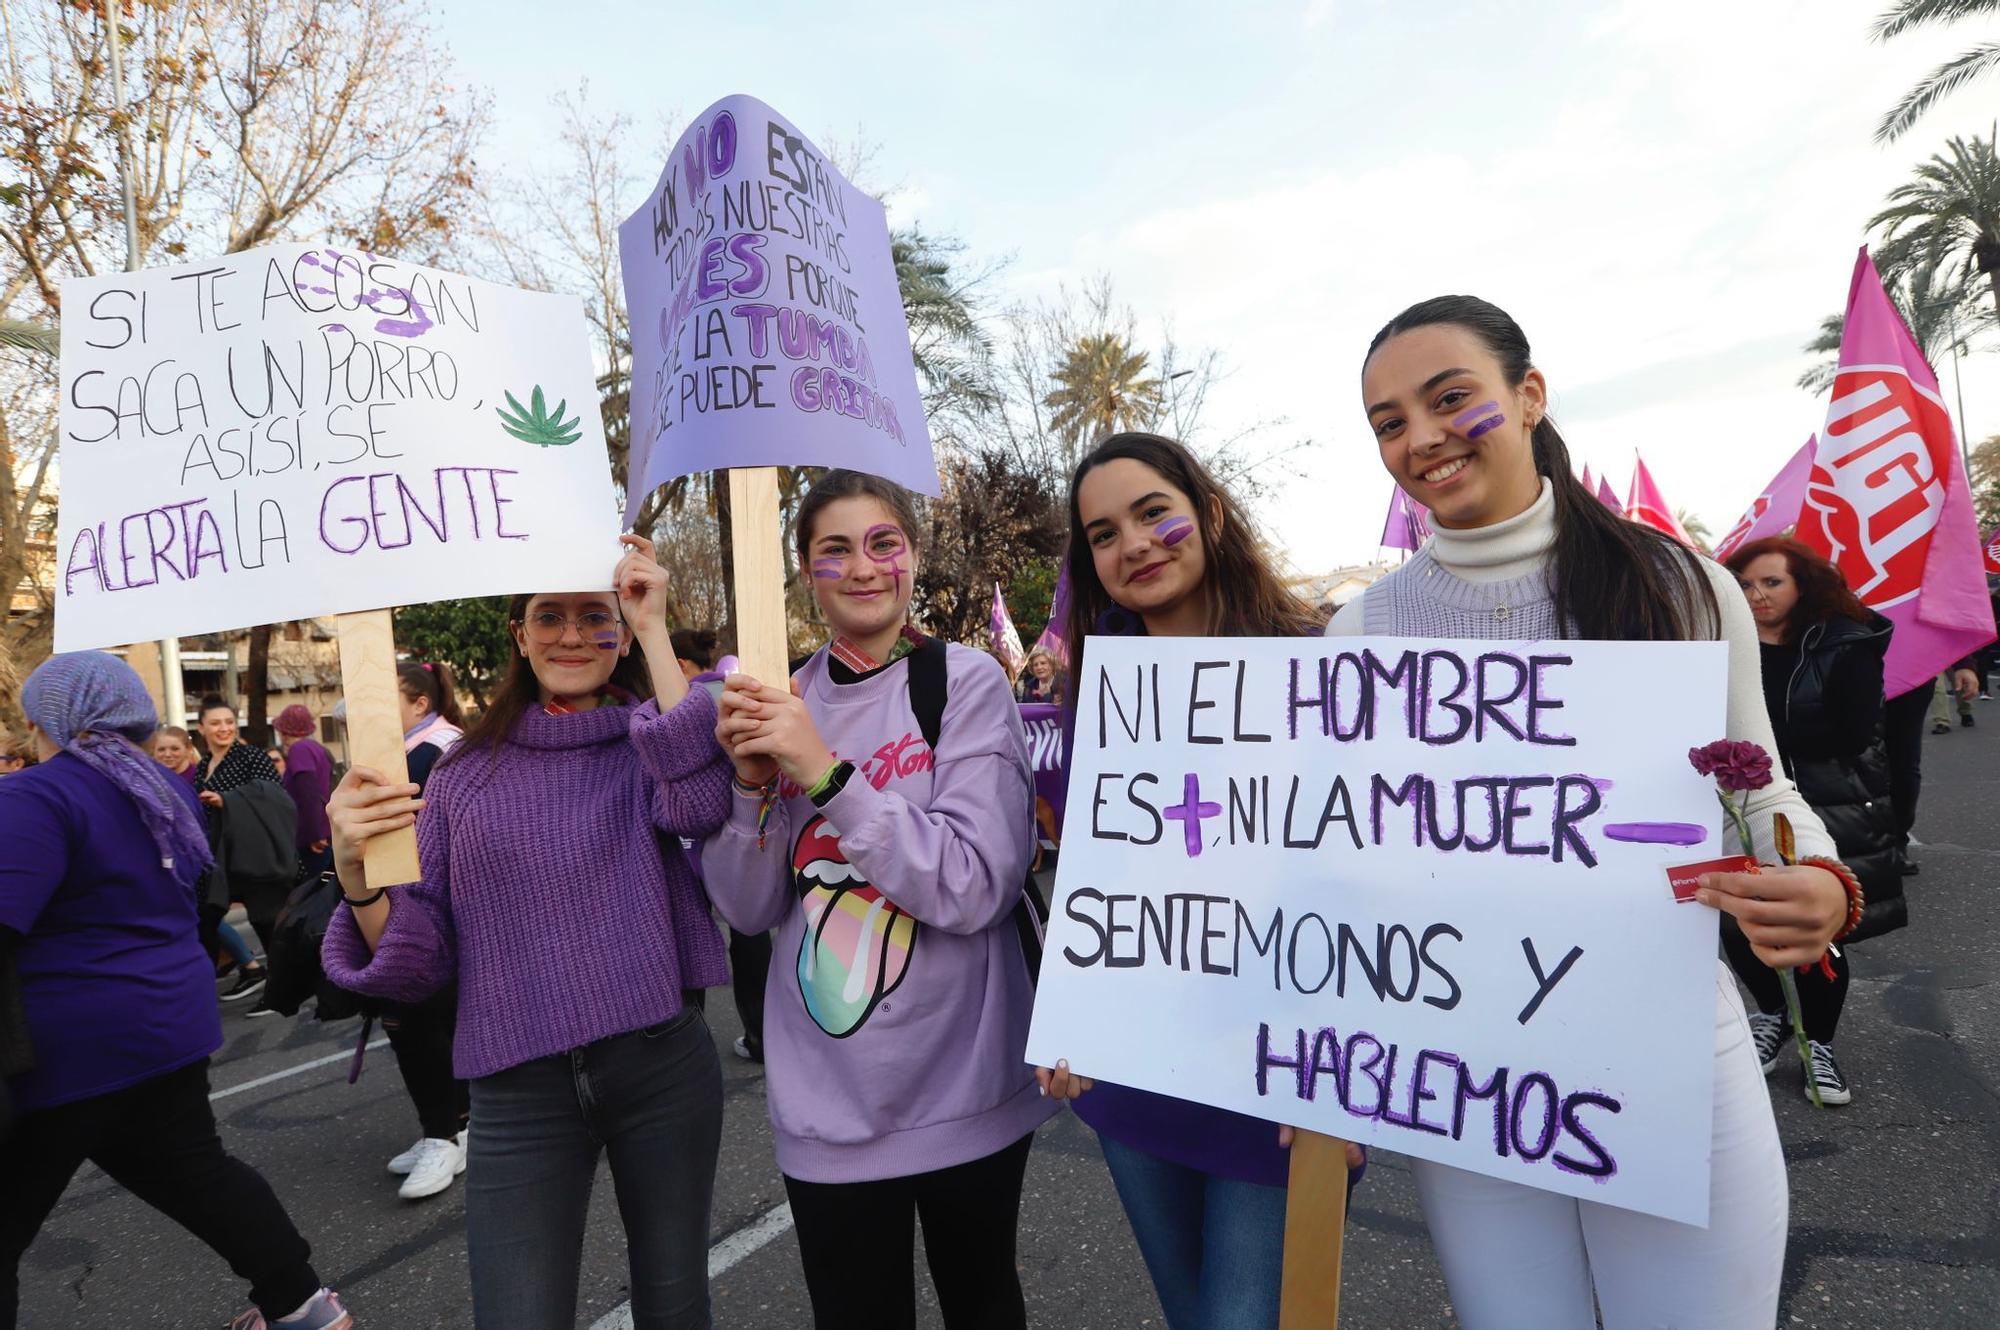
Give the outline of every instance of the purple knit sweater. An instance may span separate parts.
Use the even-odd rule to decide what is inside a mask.
[[[707,836],[724,824],[730,797],[730,767],[712,738],[717,708],[706,689],[697,689],[663,715],[653,703],[553,716],[533,707],[498,751],[460,749],[431,775],[418,825],[421,881],[392,889],[390,918],[372,957],[346,905],[337,910],[325,939],[322,962],[332,982],[364,995],[405,1004],[423,1000],[456,976],[461,999],[453,1068],[467,1080],[667,1020],[682,1008],[682,992],[728,982],[724,945],[675,836]]]

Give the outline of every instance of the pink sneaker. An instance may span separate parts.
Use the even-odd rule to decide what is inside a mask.
[[[354,1319],[341,1303],[338,1294],[330,1290],[323,1290],[309,1302],[296,1319],[287,1319],[270,1323],[258,1308],[253,1307],[240,1314],[230,1323],[228,1330],[278,1330],[281,1326],[295,1330],[354,1330]]]

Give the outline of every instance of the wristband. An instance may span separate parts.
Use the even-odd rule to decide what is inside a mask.
[[[822,809],[844,790],[855,770],[854,763],[847,761],[837,760],[807,794],[809,799],[816,808]]]
[[[1857,876],[1845,863],[1825,857],[1812,857],[1800,861],[1801,866],[1813,866],[1833,874],[1842,884],[1848,898],[1848,911],[1846,919],[1831,941],[1837,943],[1851,935],[1860,924],[1865,909],[1865,892]],[[1823,954],[1817,964],[1825,978],[1831,980],[1836,977],[1830,962],[1831,945],[1828,954]]]
[[[362,898],[349,897],[342,889],[342,900],[353,909],[363,908],[374,904],[386,895],[387,887],[378,889]]]

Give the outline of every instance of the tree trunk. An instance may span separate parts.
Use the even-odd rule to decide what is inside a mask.
[[[260,747],[268,745],[270,739],[266,717],[268,701],[269,656],[272,625],[255,626],[250,630],[246,684],[248,704],[243,733],[245,740]]]

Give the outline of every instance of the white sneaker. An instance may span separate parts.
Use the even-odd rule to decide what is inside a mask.
[[[413,1145],[390,1160],[387,1165],[388,1171],[396,1175],[407,1176],[415,1169],[420,1158],[424,1141],[421,1139]]]
[[[417,1163],[399,1189],[399,1196],[405,1199],[420,1199],[445,1191],[465,1168],[465,1151],[453,1140],[426,1138],[415,1146],[418,1153]]]

